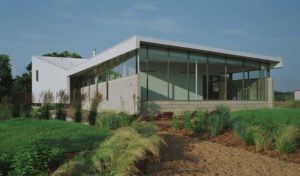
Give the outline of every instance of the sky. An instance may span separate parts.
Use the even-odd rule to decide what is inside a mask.
[[[134,35],[139,35],[189,43],[240,51],[248,52],[279,57],[283,58],[284,68],[272,70],[271,75],[275,80],[275,89],[279,91],[291,91],[300,88],[300,1],[296,0],[243,0],[150,0],[50,0],[46,1],[34,0],[11,0],[7,1],[3,0],[0,3],[0,53],[4,53],[10,56],[14,76],[22,74],[25,70],[26,65],[31,62],[31,57],[55,51],[60,52],[66,50],[76,52],[86,58],[92,57],[92,50],[96,49],[98,53]]]

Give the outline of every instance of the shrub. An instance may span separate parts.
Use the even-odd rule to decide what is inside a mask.
[[[66,118],[67,114],[65,108],[64,110],[64,105],[62,103],[58,103],[57,105],[56,118],[56,119],[61,120],[66,120]]]
[[[98,114],[96,122],[96,127],[98,127],[110,129],[117,129],[119,126],[119,118],[117,113],[113,111],[108,111],[106,112],[102,112],[98,113]]]
[[[134,118],[130,115],[124,112],[120,112],[122,113],[119,113],[119,123],[120,127],[123,127],[128,126],[132,123],[133,119]]]
[[[7,154],[3,153],[1,153],[0,156],[0,175],[7,175],[10,170],[11,170],[12,155]]]
[[[92,98],[92,102],[90,110],[88,117],[89,124],[94,126],[96,122],[96,118],[97,114],[98,106],[103,100],[103,95],[101,93],[97,92],[96,93],[93,99]]]
[[[286,154],[295,152],[296,149],[299,144],[300,134],[300,130],[296,127],[294,125],[290,125],[288,126],[284,126],[278,129],[276,136],[276,144],[275,146],[276,150],[280,152],[280,153],[284,153]]]
[[[186,130],[192,130],[191,116],[190,112],[186,111],[183,113],[184,127]]]
[[[50,105],[46,104],[42,106],[39,110],[39,118],[42,119],[49,119],[50,117]]]
[[[12,175],[41,175],[46,172],[50,170],[49,169],[59,165],[60,162],[62,157],[62,152],[61,154],[60,150],[55,148],[51,149],[36,142],[30,142],[29,145],[20,152],[16,153],[13,157],[11,166],[12,170],[9,174]]]
[[[192,130],[196,132],[199,132],[205,129],[205,114],[203,112],[199,111],[198,110],[195,114],[195,116],[194,120],[192,124]]]
[[[145,159],[148,154],[158,157],[159,155],[159,146],[165,143],[162,138],[155,133],[147,137],[142,135],[132,128],[128,127],[125,127],[120,129],[109,139],[100,144],[96,150],[92,158],[92,165],[100,175],[135,175],[141,172],[139,170],[136,166],[137,162]]]
[[[13,103],[12,106],[11,113],[12,117],[20,117],[20,111],[21,107],[19,103],[15,102],[17,103]]]
[[[154,125],[148,122],[141,121],[141,122],[136,121],[136,122],[133,123],[132,126],[135,130],[136,131],[144,137],[149,137],[156,134],[156,129]]]
[[[214,136],[218,135],[221,131],[229,127],[230,126],[230,122],[229,109],[226,107],[222,105],[218,105],[220,106],[216,106],[216,109],[208,118],[207,126],[210,136]]]
[[[74,121],[78,123],[80,123],[82,119],[82,113],[81,104],[78,104],[76,107],[75,113],[74,116]]]
[[[172,120],[172,129],[175,131],[179,129],[179,125],[178,118],[176,115],[173,115]]]
[[[216,106],[216,110],[215,108],[214,114],[218,115],[221,119],[220,118],[222,125],[222,127],[227,128],[230,126],[230,122],[229,124],[230,121],[229,108],[223,105],[220,105]]]
[[[265,128],[262,126],[251,126],[246,129],[249,130],[250,134],[251,132],[253,136],[253,140],[255,147],[256,151],[267,151],[272,149],[272,143],[274,138],[274,134],[272,132],[267,130],[267,128]]]
[[[248,129],[249,125],[247,121],[241,120],[243,121],[238,121],[233,123],[233,129],[235,136],[236,136],[240,139],[244,141],[247,145],[252,145],[256,144],[254,142],[254,137],[252,131]]]

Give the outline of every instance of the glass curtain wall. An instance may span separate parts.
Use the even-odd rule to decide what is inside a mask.
[[[189,100],[204,100],[208,97],[203,96],[206,89],[206,83],[203,81],[206,79],[207,71],[207,56],[205,55],[193,53],[190,53],[189,60]]]
[[[226,73],[227,85],[227,100],[243,100],[243,90],[244,80],[243,82],[244,74],[244,70],[243,65],[244,65],[243,61],[235,59],[230,59],[229,57],[226,61],[226,67],[227,75]]]
[[[191,52],[150,46],[144,46],[139,49],[140,65],[141,97],[142,101],[155,100],[224,100],[255,100],[266,100],[267,88],[265,77],[269,74],[268,69],[268,65],[262,63],[242,60],[233,58],[228,58]]]
[[[148,48],[148,100],[164,100],[168,99],[168,69],[167,71],[168,63],[168,50],[166,49],[157,48],[151,47],[152,48]]]
[[[208,96],[208,100],[225,100],[226,96],[225,91],[226,91],[225,86],[225,59],[221,57],[213,56],[209,56],[208,61],[208,77],[206,77],[208,85],[208,92],[207,90]]]
[[[169,99],[176,100],[188,100],[188,71],[189,73],[188,64],[188,54],[189,53],[175,50],[170,50],[169,53],[169,69],[165,69],[165,70],[169,70]]]

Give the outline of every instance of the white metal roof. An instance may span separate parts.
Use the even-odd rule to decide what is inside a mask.
[[[82,63],[87,61],[87,59],[77,58],[72,58],[56,57],[40,56],[36,56],[36,58],[37,58],[44,61],[67,70],[71,69],[78,65],[82,64]]]
[[[161,46],[166,46],[171,48],[175,48],[194,51],[219,55],[227,57],[238,57],[242,59],[246,59],[253,60],[263,61],[271,64],[271,68],[279,68],[283,66],[281,57],[276,57],[268,56],[257,54],[242,52],[223,49],[204,46],[192,44],[178,42],[159,39],[139,36],[134,36],[130,38],[108,49],[107,49],[93,57],[82,63],[75,66],[70,70],[68,75],[72,75],[85,70],[93,67],[118,56],[141,47],[141,44],[145,44]]]

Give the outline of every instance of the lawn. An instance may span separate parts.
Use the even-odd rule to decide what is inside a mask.
[[[244,117],[256,117],[252,119],[259,123],[268,123],[268,120],[272,119],[273,122],[278,123],[293,124],[299,127],[300,127],[300,108],[275,108],[271,109],[263,109],[249,110],[245,110],[233,112],[231,112],[231,118]]]
[[[75,152],[84,151],[92,148],[106,138],[111,135],[111,132],[107,130],[81,124],[68,122],[64,121],[54,120],[46,120],[24,119],[12,119],[8,120],[0,121],[0,153],[5,152],[13,153],[26,146],[30,140],[36,140],[47,145],[51,147],[56,147],[60,148],[64,152]]]

